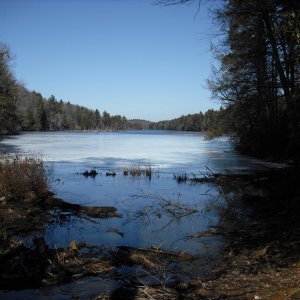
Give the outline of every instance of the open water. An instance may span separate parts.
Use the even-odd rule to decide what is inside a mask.
[[[110,248],[123,245],[138,247],[160,246],[165,249],[177,251],[187,251],[193,254],[216,253],[223,242],[218,238],[200,239],[196,237],[199,232],[207,229],[218,222],[219,214],[218,210],[224,203],[217,186],[213,184],[184,182],[178,183],[173,176],[186,175],[190,178],[203,176],[203,172],[209,174],[207,167],[214,173],[242,173],[265,168],[263,162],[238,154],[226,137],[208,141],[199,133],[156,131],[126,131],[124,132],[37,132],[8,137],[0,141],[0,149],[4,151],[17,152],[24,155],[42,155],[52,172],[51,176],[52,180],[51,188],[58,197],[73,203],[98,206],[115,206],[122,217],[97,220],[89,220],[62,214],[60,218],[56,218],[46,229],[45,238],[50,247],[67,246],[73,240],[86,242]],[[124,169],[139,168],[149,168],[153,170],[151,178],[144,176],[123,176]],[[94,168],[99,174],[95,178],[85,177],[80,173]],[[117,173],[114,177],[105,175],[109,171]]]

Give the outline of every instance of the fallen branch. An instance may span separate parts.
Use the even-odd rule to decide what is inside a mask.
[[[88,206],[84,206],[77,204],[68,203],[61,199],[50,197],[52,198],[48,198],[45,202],[41,203],[46,206],[47,209],[59,209],[63,211],[71,212],[75,215],[80,216],[87,216],[95,218],[121,217],[120,215],[116,213],[117,209],[114,207],[104,207]]]

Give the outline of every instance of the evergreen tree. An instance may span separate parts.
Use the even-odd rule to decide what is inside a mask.
[[[11,72],[9,64],[11,60],[10,52],[7,46],[3,44],[0,44],[0,134],[8,134],[15,133],[18,129],[18,120],[16,114],[16,108],[15,104],[16,100],[16,83],[14,77]]]
[[[96,129],[100,129],[101,127],[101,118],[100,113],[98,109],[95,110],[94,119],[95,127]]]
[[[103,123],[104,129],[109,129],[111,125],[111,118],[109,113],[105,111],[103,113]]]
[[[41,131],[45,131],[49,128],[46,111],[45,112],[44,102],[41,96],[40,97],[37,101],[36,106],[36,130]]]
[[[262,156],[270,156],[278,158],[296,158],[300,152],[300,126],[299,122],[300,110],[299,100],[300,68],[300,50],[299,46],[300,34],[300,3],[296,1],[281,1],[255,0],[249,1],[232,0],[225,2],[224,7],[216,14],[226,36],[223,48],[217,52],[222,67],[215,73],[213,79],[209,82],[215,98],[221,99],[230,112],[227,117],[232,119],[228,124],[235,139],[241,150],[251,154]]]

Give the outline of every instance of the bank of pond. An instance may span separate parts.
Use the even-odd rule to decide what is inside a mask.
[[[238,154],[226,138],[210,141],[205,140],[201,134],[184,134],[149,132],[96,133],[29,133],[0,140],[0,149],[8,151],[17,151],[18,155],[6,154],[1,155],[0,178],[1,195],[0,200],[0,298],[9,299],[69,299],[74,298],[89,299],[183,299],[266,299],[277,294],[279,300],[285,297],[296,297],[299,284],[299,195],[298,172],[282,165],[271,164]]]
[[[86,241],[79,231],[76,239],[72,239],[66,246],[51,246],[48,228],[55,225],[56,230],[80,222],[84,226],[88,223],[100,225],[102,220],[120,220],[133,221],[122,214],[114,207],[97,207],[75,204],[56,198],[53,193],[46,191],[38,195],[32,192],[22,199],[11,199],[2,196],[0,203],[1,230],[0,275],[0,296],[6,299],[24,298],[29,299],[42,298],[116,299],[122,295],[127,299],[145,299],[149,297],[156,299],[225,299],[271,299],[270,296],[277,295],[278,299],[295,299],[299,293],[300,276],[300,239],[298,211],[300,207],[299,187],[297,188],[297,173],[290,170],[276,170],[267,172],[244,175],[214,175],[210,173],[194,181],[178,181],[178,177],[170,175],[170,179],[179,186],[202,185],[210,185],[219,190],[207,207],[207,211],[215,210],[216,220],[200,231],[195,231],[190,226],[190,232],[182,239],[201,241],[202,248],[207,247],[207,251],[191,249],[182,250],[175,247],[171,249],[163,243],[145,247],[139,247],[120,245],[113,247],[107,243],[95,244]],[[176,222],[200,212],[196,208],[158,195],[143,195],[143,199],[148,198],[155,200],[150,206],[135,213],[131,218],[149,220],[153,217],[158,218],[168,215]],[[123,239],[124,235],[120,228],[112,228],[107,229],[107,234]],[[89,178],[82,174],[76,173],[80,180],[95,180],[93,176]],[[116,178],[99,173],[97,175],[112,181]],[[115,176],[129,176],[120,173]],[[158,180],[166,180],[160,177],[154,177]],[[144,174],[146,180],[150,179]]]

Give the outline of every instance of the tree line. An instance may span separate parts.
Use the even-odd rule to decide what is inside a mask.
[[[22,96],[17,98],[17,114],[19,122],[19,127],[21,131],[47,131],[70,130],[122,130],[126,128],[127,121],[126,117],[118,115],[111,115],[105,111],[101,114],[98,109],[92,110],[82,106],[74,105],[69,102],[59,101],[52,94],[48,99],[44,99],[41,94],[34,92],[28,92],[24,87],[20,87],[20,92]]]
[[[209,110],[205,113],[192,114],[171,120],[167,120],[158,122],[152,122],[138,119],[128,120],[124,116],[116,115],[111,115],[105,111],[101,114],[98,109],[92,110],[82,106],[76,105],[56,99],[53,95],[46,99],[39,93],[35,91],[29,91],[22,85],[18,83],[10,69],[10,64],[11,58],[9,50],[3,43],[0,47],[0,106],[0,134],[14,134],[20,131],[47,131],[70,130],[119,130],[130,129],[143,130],[147,129],[195,131],[206,131],[215,132],[219,128],[218,124],[223,111]]]
[[[213,49],[215,56],[219,63],[219,67],[213,70],[212,76],[208,83],[214,97],[220,100],[226,111],[221,125],[231,136],[238,148],[243,152],[257,156],[296,161],[300,161],[300,2],[296,0],[229,0],[217,1],[209,0],[205,1],[197,0],[201,4],[207,4],[212,7],[211,12],[220,30],[219,35],[223,37],[215,44]],[[161,5],[173,5],[190,3],[195,0],[158,0]]]
[[[105,111],[101,114],[98,109],[92,110],[85,107],[58,100],[53,95],[46,99],[39,93],[34,91],[29,91],[15,79],[10,67],[11,57],[8,47],[4,44],[0,44],[0,134],[14,134],[20,131],[45,131],[68,130],[121,130],[127,128],[127,121],[126,117],[118,115],[111,115]]]
[[[211,135],[218,135],[220,132],[222,116],[224,112],[224,110],[221,106],[220,110],[216,110],[210,109],[204,113],[200,112],[200,113],[184,115],[178,118],[170,120],[166,120],[153,123],[149,124],[149,129],[160,130],[165,130],[188,131],[197,131],[209,133]]]
[[[218,47],[216,53],[222,67],[213,74],[210,86],[214,96],[222,101],[227,109],[226,119],[227,117],[229,129],[239,148],[244,152],[258,156],[289,160],[299,160],[300,154],[300,2],[295,0],[253,0],[247,1],[231,0],[225,2],[223,7],[216,12],[216,17],[225,38]]]
[[[214,134],[229,133],[236,145],[242,152],[260,157],[300,161],[300,2],[296,0],[229,0],[218,2],[207,0],[207,2],[218,3],[218,7],[213,12],[224,38],[213,49],[220,66],[213,70],[212,78],[208,81],[213,97],[220,100],[224,109],[220,111],[217,118],[211,110],[202,116],[190,115],[173,120],[150,124],[135,122],[128,123],[124,116],[111,116],[106,112],[102,113],[61,101],[57,101],[53,96],[46,100],[38,93],[28,91],[16,81],[10,70],[10,55],[7,47],[1,44],[0,51],[0,134],[14,133],[21,130],[102,129],[124,129],[139,126],[143,128],[185,130],[208,130]],[[187,3],[195,0],[160,0],[165,5]]]

